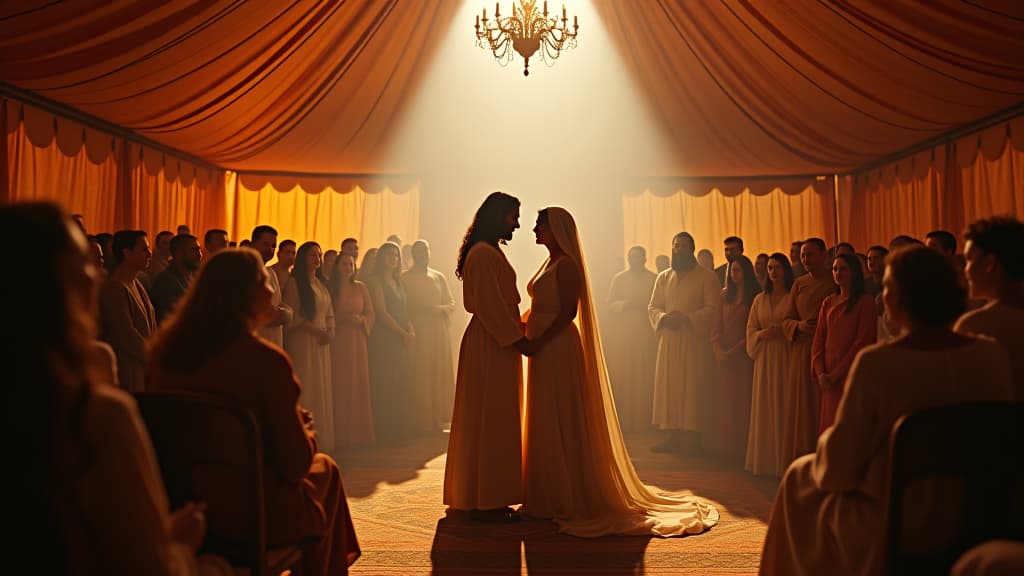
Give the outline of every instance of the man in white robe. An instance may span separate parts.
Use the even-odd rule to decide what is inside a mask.
[[[445,276],[439,271],[429,267],[430,249],[426,240],[418,240],[413,243],[411,251],[413,264],[401,277],[406,290],[408,311],[416,336],[409,349],[412,399],[411,404],[412,426],[417,430],[440,432],[451,419],[455,381],[450,333],[450,319],[454,309],[454,300]]]
[[[274,315],[270,322],[263,326],[258,332],[261,337],[273,343],[283,349],[283,327],[290,323],[293,315],[292,309],[283,303],[283,296],[282,287],[274,270],[268,268],[268,282],[274,290],[272,298],[272,305],[274,309]],[[266,225],[259,225],[253,231],[251,238],[251,247],[259,252],[265,264],[274,257],[277,244],[278,233],[273,227]]]
[[[672,247],[672,266],[657,277],[648,310],[651,325],[657,331],[659,339],[654,386],[653,423],[661,429],[671,431],[667,439],[653,448],[656,452],[697,451],[700,445],[699,433],[707,427],[708,395],[713,376],[713,359],[710,341],[711,323],[720,298],[721,287],[714,272],[696,264],[694,240],[686,231],[674,236]]]
[[[521,412],[523,385],[521,349],[528,346],[521,323],[515,273],[499,246],[510,238],[519,226],[519,200],[497,191],[488,197],[478,211],[461,247],[457,274],[463,282],[464,307],[473,315],[461,342],[454,404],[444,482],[444,503],[454,510],[469,511],[471,518],[483,521],[514,521],[519,515],[509,506],[522,502],[522,447]]]

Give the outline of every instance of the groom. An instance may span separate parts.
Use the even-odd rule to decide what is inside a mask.
[[[530,346],[523,334],[519,310],[520,297],[516,285],[516,275],[499,246],[511,240],[519,224],[519,199],[501,192],[494,192],[486,198],[465,235],[459,254],[456,275],[463,283],[463,305],[473,316],[464,334],[460,349],[454,406],[444,480],[444,503],[454,510],[468,511],[472,519],[505,523],[518,520],[520,515],[509,505],[521,503],[522,449],[520,409],[523,384],[521,352]]]

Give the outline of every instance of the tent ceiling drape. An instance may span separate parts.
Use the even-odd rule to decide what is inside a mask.
[[[214,164],[243,172],[350,173],[404,172],[404,167],[381,165],[379,155],[440,39],[446,34],[459,3],[454,0],[402,2],[395,0],[293,0],[289,2],[243,2],[236,0],[84,0],[73,2],[6,2],[0,9],[0,80],[67,105]],[[632,2],[593,0],[621,53],[673,140],[675,173],[649,176],[734,176],[842,173],[1022,102],[1024,92],[1024,5],[1012,2],[894,2],[705,0]]]

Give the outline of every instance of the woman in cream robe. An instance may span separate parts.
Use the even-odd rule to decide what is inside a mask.
[[[529,362],[523,478],[523,514],[553,519],[562,532],[583,537],[597,537],[611,534],[677,536],[702,533],[718,522],[718,510],[690,496],[657,494],[639,481],[624,445],[609,384],[584,261],[574,221],[565,209],[554,207],[541,210],[535,230],[538,242],[547,245],[551,255],[528,285],[533,300],[527,319],[527,336],[537,350]],[[573,322],[579,309],[579,326]]]

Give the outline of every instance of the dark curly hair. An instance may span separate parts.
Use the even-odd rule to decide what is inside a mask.
[[[970,241],[974,247],[987,254],[992,254],[1001,265],[1007,278],[1014,281],[1024,280],[1024,252],[1020,251],[1024,243],[1024,222],[1009,216],[1000,216],[978,220],[969,225],[964,233],[965,242]]]
[[[517,198],[497,190],[489,195],[477,211],[471,224],[464,237],[459,253],[456,270],[456,275],[461,281],[466,258],[471,248],[477,243],[482,241],[495,246],[503,241],[499,236],[504,226],[505,219],[510,213],[519,208],[520,202]]]

